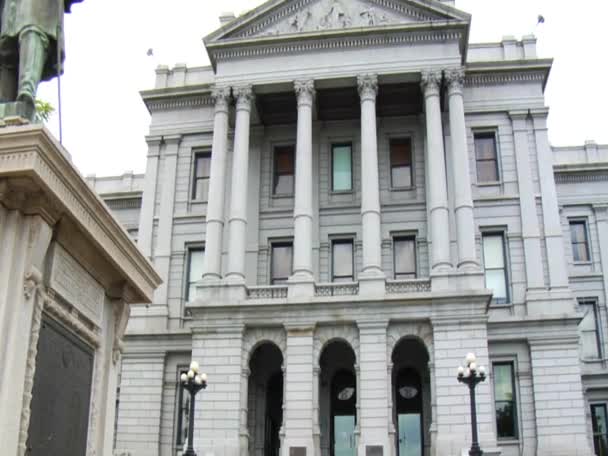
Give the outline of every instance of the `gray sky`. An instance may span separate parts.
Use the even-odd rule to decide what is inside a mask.
[[[193,66],[209,64],[201,38],[219,27],[219,14],[224,11],[233,11],[238,15],[261,4],[263,0],[97,0],[88,0],[73,7],[72,14],[66,17],[67,57],[62,85],[63,115],[63,141],[82,173],[102,175],[121,174],[126,170],[144,172],[147,150],[144,138],[148,131],[150,117],[139,95],[140,90],[152,88],[154,83],[154,68],[159,64],[173,65],[180,62]],[[605,19],[608,15],[608,2],[601,0],[580,0],[573,2],[558,0],[456,0],[457,7],[472,14],[471,42],[497,42],[504,35],[515,35],[518,39],[525,34],[534,33],[538,38],[538,51],[540,57],[553,57],[555,61],[546,91],[546,103],[550,108],[549,133],[553,145],[578,145],[590,138],[600,143],[608,143],[607,113],[608,91],[605,80],[608,73],[606,54],[608,35]],[[56,80],[41,85],[38,96],[57,106],[57,84]],[[48,123],[52,131],[58,136],[57,114]],[[546,18],[545,24],[536,26],[538,13]],[[154,57],[147,57],[146,50],[154,48]]]

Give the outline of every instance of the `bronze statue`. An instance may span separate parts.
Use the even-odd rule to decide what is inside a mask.
[[[29,118],[33,115],[37,88],[39,83],[51,79],[59,74],[64,57],[63,24],[64,13],[69,13],[72,5],[83,0],[0,0],[0,104],[22,103],[25,107]]]

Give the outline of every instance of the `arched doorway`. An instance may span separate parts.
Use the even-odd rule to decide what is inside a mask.
[[[249,436],[249,454],[257,456],[278,456],[280,452],[280,431],[283,420],[283,375],[282,371],[283,357],[279,348],[274,343],[266,342],[259,345],[252,353],[249,364],[250,371],[248,391],[248,412],[247,416]]]
[[[319,363],[320,367],[319,390],[320,407],[319,407],[321,430],[321,448],[323,456],[355,456],[357,444],[356,440],[357,418],[357,383],[355,369],[355,355],[353,350],[346,342],[340,341],[329,342],[322,352]]]
[[[430,404],[430,380],[428,372],[428,364],[429,358],[424,344],[417,339],[411,338],[403,338],[395,347],[392,355],[393,369],[392,373],[393,415],[393,420],[395,428],[395,445],[397,449],[396,456],[427,456],[430,452],[430,439],[429,432],[431,415]]]

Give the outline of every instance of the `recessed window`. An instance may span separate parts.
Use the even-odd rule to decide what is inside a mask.
[[[183,445],[187,440],[188,436],[189,421],[190,403],[189,404],[190,397],[181,385],[180,378],[182,373],[187,373],[189,369],[188,366],[179,366],[177,370],[177,374],[176,387],[177,391],[176,412],[175,432],[176,438],[176,446],[181,449]]]
[[[575,221],[569,221],[570,229],[573,258],[574,262],[590,262],[590,254],[586,222],[583,220],[577,220]]]
[[[585,298],[578,301],[579,307],[584,316],[578,327],[579,329],[581,340],[581,354],[584,359],[600,359],[601,349],[598,326],[598,322],[597,301],[594,299]]]
[[[196,283],[201,279],[203,272],[204,248],[200,247],[192,247],[188,249],[187,277],[188,277],[185,300],[188,301],[196,296]]]
[[[294,191],[295,151],[295,147],[291,144],[286,146],[278,146],[274,148],[274,166],[273,189],[273,195],[285,196],[292,195]]]
[[[496,417],[497,436],[499,439],[510,438],[518,438],[517,419],[517,409],[515,391],[514,366],[512,362],[501,362],[499,363],[494,363],[492,368],[494,385],[494,394]]]
[[[490,132],[488,133],[478,133],[474,134],[474,140],[477,174],[477,182],[480,183],[495,182],[499,180],[498,173],[498,166],[496,140],[495,133]]]
[[[211,161],[211,153],[206,152],[204,153],[196,153],[194,159],[194,167],[192,191],[192,199],[196,201],[208,201],[209,184]]]
[[[271,244],[271,284],[276,285],[281,284],[285,284],[290,276],[292,275],[293,267],[293,242],[275,242]]]
[[[392,139],[390,142],[390,155],[391,177],[391,186],[394,188],[407,188],[412,186],[413,179],[412,174],[412,155],[411,138],[401,138],[399,139]]]
[[[501,304],[509,302],[509,296],[507,284],[507,273],[505,257],[504,233],[487,233],[482,236],[483,246],[483,251],[485,275],[485,286],[493,291],[493,299],[495,303]]]
[[[407,279],[416,278],[416,241],[414,236],[402,236],[393,238],[394,277],[396,279]]]
[[[601,404],[591,404],[592,427],[593,431],[594,451],[595,455],[602,456],[608,454],[608,418],[607,407],[605,403]]]
[[[354,266],[353,243],[353,239],[337,239],[332,241],[332,282],[354,282]]]
[[[351,144],[337,144],[332,146],[332,190],[336,192],[344,192],[352,190],[352,148]]]

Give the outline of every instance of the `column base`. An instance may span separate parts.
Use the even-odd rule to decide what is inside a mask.
[[[288,298],[292,298],[313,297],[315,293],[315,283],[314,278],[311,273],[301,271],[296,273],[288,279]]]
[[[573,296],[571,290],[568,288],[552,289],[552,290],[541,288],[543,289],[528,289],[526,293],[526,302],[528,315],[555,315],[572,314],[575,310]]]
[[[359,285],[359,296],[381,296],[385,294],[386,290],[386,277],[382,270],[376,269],[371,269],[361,273],[358,277]]]
[[[197,283],[196,290],[196,298],[190,302],[189,307],[196,307],[203,306],[207,303],[211,302],[215,303],[222,302],[236,302],[245,301],[247,294],[247,288],[244,281],[234,281],[211,278],[205,278]]]
[[[452,291],[456,290],[460,291],[481,290],[485,289],[485,280],[483,272],[479,269],[468,271],[452,270],[445,272],[435,272],[431,273],[431,288],[433,292],[448,291],[448,290]]]

